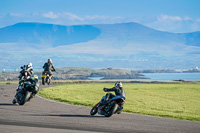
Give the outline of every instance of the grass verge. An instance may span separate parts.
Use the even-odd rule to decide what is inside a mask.
[[[185,120],[198,121],[200,122],[200,85],[198,84],[144,84],[134,83],[124,83],[123,86],[126,92],[126,102],[123,111],[125,112],[141,114],[148,115],[163,117],[179,119]],[[91,107],[92,107],[107,93],[103,92],[103,87],[112,88],[114,83],[81,83],[79,84],[70,84],[59,86],[52,87],[40,90],[38,94],[46,98],[58,101],[77,105],[81,105]]]

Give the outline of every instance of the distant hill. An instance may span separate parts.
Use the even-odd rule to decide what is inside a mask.
[[[35,44],[40,45],[46,44],[53,47],[64,45],[74,44],[75,43],[86,42],[95,38],[101,33],[100,29],[94,27],[90,25],[69,26],[65,26],[49,24],[35,23],[17,23],[17,24],[0,29],[0,43],[31,43]]]
[[[42,66],[48,58],[52,58],[56,67],[68,67],[66,66],[75,67],[98,68],[106,68],[110,67],[117,68],[151,69],[182,69],[193,68],[200,65],[200,31],[189,33],[172,33],[160,31],[147,27],[137,23],[100,24],[92,25],[76,25],[68,26],[51,24],[35,23],[17,23],[17,24],[5,27],[0,29],[0,57],[1,70],[6,69],[16,70],[21,65],[31,62],[33,63],[36,69],[42,69]]]

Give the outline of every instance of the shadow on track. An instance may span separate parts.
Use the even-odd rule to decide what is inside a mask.
[[[0,103],[0,106],[16,106],[16,104],[6,103]]]
[[[95,117],[98,118],[96,117],[101,118],[105,118],[102,116],[98,116],[84,115],[78,115],[64,114],[57,115],[51,114],[47,115],[32,115],[35,116],[50,116],[63,117],[80,117],[87,118],[85,117],[90,118]]]

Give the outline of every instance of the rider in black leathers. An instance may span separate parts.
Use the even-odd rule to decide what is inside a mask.
[[[49,76],[52,78],[53,74],[52,75],[52,71],[55,71],[54,65],[52,64],[52,60],[50,59],[47,60],[49,61],[45,63],[43,67],[44,69],[44,71],[48,71]],[[43,73],[44,75],[44,72]]]
[[[104,100],[103,104],[106,104],[108,100],[116,96],[123,96],[125,99],[125,92],[123,86],[122,88],[122,83],[120,82],[116,82],[114,87],[110,89],[106,88],[102,89],[106,92],[114,91],[115,93],[115,95],[111,93],[107,93]],[[121,107],[123,110],[123,105]]]

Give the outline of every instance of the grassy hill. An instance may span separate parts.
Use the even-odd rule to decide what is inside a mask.
[[[91,77],[102,77],[102,79],[143,79],[145,78],[144,75],[136,73],[130,70],[116,69],[111,68],[103,69],[94,69],[84,68],[68,67],[64,67],[66,68],[62,68],[56,69],[56,72],[53,72],[54,76],[54,80],[88,80],[90,76]],[[19,72],[0,72],[0,80],[18,80],[18,78]],[[41,80],[41,78],[42,74],[43,73],[38,71],[33,74],[37,74]]]

